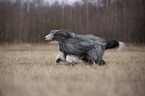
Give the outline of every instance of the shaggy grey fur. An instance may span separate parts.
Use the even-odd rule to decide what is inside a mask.
[[[60,50],[60,51],[64,53],[66,59],[67,54],[68,55],[73,55],[77,56],[81,59],[86,62],[89,62],[91,65],[94,61],[96,64],[103,65],[101,64],[105,65],[106,64],[102,57],[105,49],[105,44],[104,40],[99,37],[97,37],[93,35],[76,35],[73,33],[66,30],[53,30],[49,33],[52,34],[54,37],[51,39],[58,41],[59,46]]]

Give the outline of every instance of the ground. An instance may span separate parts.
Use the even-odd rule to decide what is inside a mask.
[[[71,64],[63,63],[59,64],[55,63],[55,56],[59,53],[57,45],[53,44],[5,44],[0,46],[0,96],[145,96],[145,45],[140,45],[126,44],[125,48],[122,51],[118,52],[115,50],[109,50],[105,51],[104,58],[108,66],[99,66],[95,64],[91,66],[80,61],[79,63],[73,66]]]

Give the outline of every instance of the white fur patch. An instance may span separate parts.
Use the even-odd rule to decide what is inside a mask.
[[[55,60],[56,62],[59,58],[60,59],[64,61],[65,60],[64,55],[62,52],[60,53],[56,56]]]
[[[67,55],[66,60],[67,62],[72,63],[77,63],[79,60],[80,59],[76,56],[72,55]]]
[[[117,51],[120,51],[125,45],[125,43],[123,42],[119,42],[119,48],[118,46]]]
[[[45,40],[52,40],[53,36],[54,38],[53,34],[50,34],[45,36]]]

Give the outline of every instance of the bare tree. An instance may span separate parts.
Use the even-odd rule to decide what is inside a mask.
[[[145,42],[145,26],[144,28],[145,22],[145,4],[144,0],[97,0],[82,0],[82,4],[76,3],[73,5],[68,5],[64,3],[62,5],[57,2],[56,2],[52,5],[47,4],[49,5],[44,4],[43,0],[35,0],[32,2],[20,2],[20,0],[16,0],[16,2],[12,2],[11,0],[0,0],[0,42],[3,43],[36,43],[45,42],[43,38],[46,34],[48,34],[51,30],[58,29],[67,29],[78,34],[93,34],[107,39],[108,38],[114,38],[128,42],[132,42],[143,43]]]

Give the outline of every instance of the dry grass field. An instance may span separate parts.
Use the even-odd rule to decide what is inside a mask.
[[[104,55],[104,58],[108,66],[99,66],[95,64],[91,66],[83,63],[81,61],[77,64],[73,66],[71,64],[63,63],[58,64],[54,62],[55,57],[59,51],[57,45],[53,44],[20,44],[18,45],[0,45],[0,96],[145,96],[145,47],[143,44],[142,46],[136,45],[126,44],[125,48],[122,51],[118,52],[115,50],[107,50]]]

